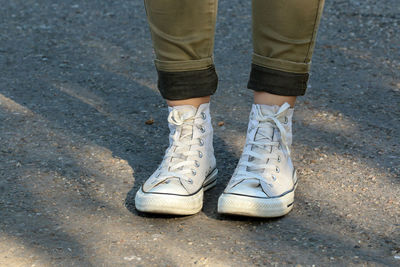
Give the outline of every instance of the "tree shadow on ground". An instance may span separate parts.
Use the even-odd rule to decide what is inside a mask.
[[[23,167],[16,172],[14,165],[8,165],[7,173],[3,172],[2,176],[5,181],[3,204],[9,196],[14,204],[2,207],[2,231],[10,236],[19,235],[19,241],[26,246],[35,248],[35,252],[55,262],[71,257],[83,265],[94,265],[103,259],[95,250],[95,244],[87,244],[72,228],[64,232],[57,228],[63,225],[63,210],[69,210],[67,214],[78,214],[74,218],[92,216],[97,221],[105,220],[106,215],[123,219],[132,231],[144,236],[153,234],[147,224],[153,224],[166,231],[164,235],[173,244],[171,249],[180,250],[187,244],[180,244],[178,238],[190,236],[199,242],[209,235],[222,238],[214,242],[217,250],[227,246],[225,239],[238,255],[248,258],[248,250],[241,251],[242,246],[251,247],[260,254],[266,250],[272,253],[281,248],[300,254],[307,254],[310,259],[317,260],[321,255],[321,249],[327,248],[324,257],[357,256],[361,260],[387,265],[393,264],[378,254],[388,253],[383,245],[391,242],[394,249],[397,245],[398,236],[391,237],[372,232],[367,233],[379,246],[374,253],[363,248],[355,248],[354,240],[338,232],[337,228],[350,229],[354,232],[369,232],[361,226],[330,210],[321,210],[311,199],[300,192],[297,198],[296,211],[284,218],[264,220],[249,218],[219,216],[216,212],[217,199],[225,186],[238,159],[237,146],[231,144],[230,135],[220,131],[215,134],[215,149],[220,171],[218,186],[205,194],[205,203],[202,214],[182,217],[145,215],[136,213],[132,202],[134,194],[160,161],[167,145],[166,106],[156,91],[152,77],[156,75],[148,58],[151,54],[150,49],[142,45],[143,57],[128,62],[119,54],[128,55],[133,53],[131,43],[120,43],[117,39],[125,34],[125,28],[115,30],[119,35],[107,38],[106,29],[115,23],[98,17],[103,27],[99,34],[102,38],[85,36],[84,28],[77,29],[85,38],[70,38],[68,30],[49,37],[45,32],[33,32],[31,37],[36,48],[53,54],[45,61],[40,58],[27,58],[24,64],[11,58],[10,65],[2,72],[0,93],[33,113],[33,117],[23,118],[3,110],[3,128],[10,132],[37,120],[38,124],[30,129],[22,128],[17,141],[5,132],[1,132],[2,144],[16,144],[20,149],[9,148],[11,152],[1,152],[5,162],[10,162],[17,155]],[[78,157],[79,152],[73,152],[72,146],[81,147],[87,146],[94,147],[94,154],[104,150],[112,153],[107,159],[118,158],[126,161],[134,171],[134,185],[127,190],[122,181],[109,179],[107,170],[113,163],[100,167],[103,163],[94,164],[89,154]],[[315,141],[300,139],[301,145],[310,149],[323,143],[329,153],[349,152],[349,148],[344,147],[342,142],[335,142],[338,133],[302,125],[300,134],[307,132]],[[365,120],[368,107],[354,115],[347,105],[329,105],[318,110],[339,111],[356,122]],[[244,125],[248,115],[237,112],[227,116],[227,121],[240,121],[235,127],[234,135],[244,138]],[[183,221],[201,231],[199,235],[184,232],[181,236],[170,230]],[[225,95],[217,93],[215,103],[215,111],[224,110],[227,103],[234,98],[222,87]],[[36,181],[24,181],[27,177],[25,172],[41,171],[65,180],[53,182],[52,177],[40,180],[41,174],[37,174]],[[374,153],[373,148],[359,143],[349,153],[354,157],[362,158],[364,153]],[[90,233],[90,224],[82,226],[93,242],[110,238],[105,231]],[[33,52],[29,41],[13,49],[16,59]],[[362,159],[362,163],[387,172],[377,164],[388,158],[375,158]],[[323,225],[319,225],[318,217],[324,217],[337,227],[326,232]],[[61,186],[50,195],[59,192],[60,199],[53,195],[46,196],[45,181],[50,186]],[[311,94],[310,99],[326,102],[335,95],[329,93],[320,99],[320,94]],[[177,264],[162,248],[153,248],[160,257]],[[132,19],[132,24],[143,26],[143,16]],[[96,194],[99,184],[106,184],[104,194]],[[242,106],[249,105],[249,99],[239,99],[236,103]],[[133,248],[144,255],[150,253],[138,245]],[[52,40],[65,45],[48,49]],[[340,140],[351,143],[351,138],[339,134]],[[51,141],[56,140],[62,143],[60,147],[52,147]],[[392,141],[383,138],[382,145],[387,146],[392,145]],[[23,138],[36,142],[38,146],[24,143]],[[156,122],[149,126],[144,123],[150,117]],[[124,189],[124,193],[112,191],[113,183],[117,185],[116,190]],[[46,202],[46,197],[56,201],[54,206]],[[275,259],[284,258],[288,255],[276,254]],[[90,259],[90,253],[96,254],[99,259]],[[345,99],[352,96],[348,92],[340,98]],[[122,207],[125,200],[130,214]],[[45,135],[50,132],[55,132],[55,138]],[[96,25],[88,25],[93,33]],[[239,245],[233,242],[239,240],[245,244]],[[68,247],[73,247],[72,253],[68,251]],[[89,182],[90,178],[95,178],[95,182]]]

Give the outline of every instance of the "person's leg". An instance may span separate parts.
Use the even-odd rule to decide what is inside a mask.
[[[217,87],[217,76],[214,65],[213,60],[214,36],[217,11],[217,0],[145,0],[145,4],[148,21],[150,27],[154,49],[156,55],[155,64],[158,74],[158,88],[162,96],[167,100],[169,105],[176,105],[175,100],[185,100],[184,104],[191,104],[191,99],[194,98],[193,104],[196,106],[200,102],[206,102],[210,99],[203,98],[214,94]]]
[[[282,106],[285,102],[289,103],[291,107],[293,107],[295,103],[296,99],[296,96],[285,96],[267,93],[268,92],[263,92],[253,91],[254,99],[254,104],[274,105]]]
[[[198,107],[202,104],[209,103],[211,98],[211,96],[203,96],[205,97],[192,98],[180,100],[166,100],[169,107],[184,105],[191,105],[197,108]]]
[[[245,147],[236,169],[228,185],[218,201],[218,211],[222,213],[262,217],[274,217],[281,216],[289,212],[293,208],[294,193],[297,183],[297,176],[290,157],[290,148],[292,141],[292,124],[293,108],[297,96],[304,95],[307,87],[308,74],[318,26],[324,4],[324,0],[309,0],[305,1],[291,0],[253,0],[253,37],[254,51],[248,88],[254,90],[254,102],[250,115]]]
[[[315,44],[316,36],[324,4],[324,0],[309,0],[305,1],[289,0],[283,0],[279,1],[271,0],[252,0],[253,16],[252,20],[253,26],[253,51],[252,68],[248,84],[248,88],[255,91],[254,97],[257,104],[275,104],[279,105],[284,101],[294,103],[296,96],[304,95],[307,87],[308,75],[311,63],[312,56]]]
[[[156,56],[155,64],[158,72],[158,89],[170,108],[168,119],[170,131],[169,139],[170,144],[160,165],[138,191],[135,198],[135,205],[138,210],[145,212],[161,213],[185,215],[199,212],[203,204],[203,192],[215,184],[217,172],[213,146],[213,132],[209,109],[210,96],[214,93],[217,87],[217,78],[212,57],[214,41],[214,32],[217,9],[217,0],[144,0]]]

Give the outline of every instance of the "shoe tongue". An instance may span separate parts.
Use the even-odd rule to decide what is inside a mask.
[[[177,110],[182,114],[189,114],[184,116],[188,117],[193,116],[196,114],[197,108],[191,105],[178,105],[180,106],[169,107],[169,111],[176,110]]]
[[[267,140],[272,141],[272,139],[274,135],[274,128],[272,127],[259,127],[254,137],[254,141],[256,141]]]
[[[197,110],[194,106],[188,105],[183,105],[179,106],[175,106],[174,109],[179,111],[179,115],[181,119],[182,120],[186,120],[186,119],[194,117],[197,111]],[[181,126],[181,130],[180,137],[187,135],[185,138],[179,140],[191,140],[193,132],[193,125],[190,125],[184,124],[182,125]]]
[[[194,106],[188,105],[183,105],[179,106],[176,106],[172,108],[170,108],[170,112],[173,109],[177,110],[181,120],[184,120],[195,116],[197,111],[197,110]],[[180,134],[179,139],[180,141],[191,140],[193,135],[193,124],[184,124],[180,126],[177,127],[180,127]],[[175,164],[185,160],[185,159],[174,157],[171,159],[171,163]],[[177,147],[174,151],[178,153],[183,152],[187,149],[182,147]]]
[[[260,122],[263,124],[262,127],[257,127],[257,129],[254,137],[254,141],[262,141],[266,143],[273,141],[274,137],[274,130],[273,123],[269,122]],[[262,116],[274,116],[277,112],[279,110],[279,106],[260,105],[256,104],[255,105],[259,106],[259,110]],[[252,158],[252,162],[260,166],[260,168],[253,167],[248,169],[249,171],[257,173],[262,173],[267,164],[261,160],[256,158]],[[252,150],[253,151],[260,154],[265,154],[266,150],[268,152],[272,149],[271,146],[266,145],[266,147],[262,148],[258,146],[253,145]],[[258,112],[255,106],[254,109]]]
[[[280,107],[277,105],[267,105],[257,104],[253,104],[260,107],[260,112],[261,110],[262,115],[266,116],[270,116],[275,115],[278,111]]]
[[[274,134],[274,129],[271,124],[271,126],[272,127],[262,127],[258,128],[254,138],[255,141],[263,140],[263,139],[271,141]],[[254,106],[258,106],[262,116],[273,116],[278,112],[279,108],[280,107],[276,105],[272,106],[268,105],[254,104]],[[263,124],[270,124],[269,122],[263,122]],[[253,108],[257,110],[255,107]]]

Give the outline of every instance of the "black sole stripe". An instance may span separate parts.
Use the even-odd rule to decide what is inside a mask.
[[[202,185],[202,187],[201,187],[195,192],[189,195],[172,194],[168,193],[151,192],[145,192],[143,189],[143,184],[141,187],[141,191],[145,194],[152,194],[167,195],[171,195],[185,197],[190,197],[195,195],[200,192],[200,190],[204,188],[207,185]],[[208,174],[205,180],[217,169],[215,167],[212,172],[209,173],[211,174]],[[212,180],[212,181],[216,181],[214,180],[216,179]],[[209,184],[208,182],[207,186]]]

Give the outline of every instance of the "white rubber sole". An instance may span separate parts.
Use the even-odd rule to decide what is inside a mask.
[[[294,192],[291,192],[279,198],[266,199],[232,194],[227,194],[223,193],[220,197],[218,201],[218,213],[225,214],[237,215],[255,217],[261,217],[265,218],[274,217],[279,217],[284,215],[288,213],[292,210],[293,206],[294,196]]]
[[[225,214],[245,216],[254,217],[259,217],[266,218],[279,217],[285,215],[291,211],[293,207],[294,201],[294,192],[297,186],[297,178],[295,173],[295,179],[296,183],[294,189],[290,192],[280,197],[272,198],[266,198],[252,197],[248,196],[224,193],[219,197],[218,202],[218,213]]]
[[[143,192],[142,187],[136,194],[135,199],[135,203],[136,209],[142,212],[163,214],[182,215],[190,215],[198,213],[202,209],[203,205],[203,196],[205,191],[215,186],[217,181],[216,177],[219,171],[216,168],[205,180],[201,189],[196,193],[192,195],[185,196],[179,195],[164,194],[156,193],[147,193]]]

